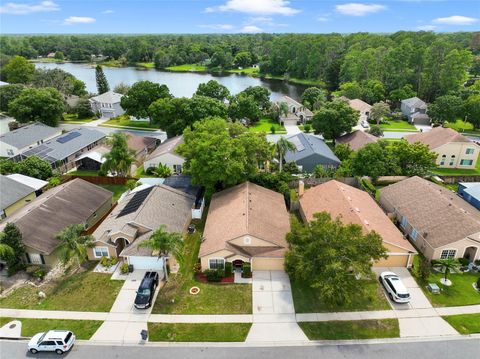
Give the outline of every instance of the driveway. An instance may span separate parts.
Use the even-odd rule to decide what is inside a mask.
[[[307,338],[296,322],[294,306],[289,277],[284,271],[254,271],[252,284],[253,316],[253,324],[247,337],[246,342],[264,342],[307,341]]]

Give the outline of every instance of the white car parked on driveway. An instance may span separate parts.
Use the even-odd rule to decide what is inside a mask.
[[[60,355],[70,350],[74,344],[75,340],[75,336],[71,331],[61,330],[49,330],[51,331],[39,333],[32,337],[28,344],[28,349],[33,355],[41,351],[50,352],[54,352]]]
[[[408,303],[411,298],[410,294],[407,289],[404,285],[399,276],[392,272],[382,272],[379,277],[380,284],[382,284],[391,300],[397,303]]]

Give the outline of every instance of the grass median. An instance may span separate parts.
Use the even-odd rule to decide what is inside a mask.
[[[298,324],[310,340],[338,340],[361,339],[388,338],[396,338],[400,336],[398,320],[396,319],[383,319],[379,320],[340,321],[314,322],[302,322]]]
[[[466,314],[447,316],[442,317],[461,334],[471,334],[480,333],[480,312],[475,314]]]
[[[252,323],[177,323],[173,324],[169,323],[148,323],[149,335],[149,341],[166,342],[241,342],[245,341]]]

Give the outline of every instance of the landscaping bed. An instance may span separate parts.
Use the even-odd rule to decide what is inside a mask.
[[[397,319],[383,319],[379,320],[340,321],[314,322],[302,322],[298,324],[310,340],[338,340],[361,339],[388,338],[396,338],[400,336],[399,325]]]
[[[199,281],[203,283],[207,283],[208,281],[208,279],[206,275],[202,273],[198,273],[195,277],[197,281]],[[230,276],[221,278],[221,280],[217,283],[234,283],[234,276],[233,274]]]
[[[251,327],[251,323],[197,323],[193,324],[187,323],[178,323],[174,324],[166,323],[148,323],[149,337],[149,341],[182,342],[244,342]]]
[[[480,333],[480,312],[475,314],[466,314],[447,316],[442,317],[451,325],[461,334],[469,334]]]
[[[69,330],[73,332],[78,340],[89,340],[101,325],[103,321],[85,320],[74,320],[52,319],[47,319],[25,318],[20,319],[12,318],[0,318],[0,327],[13,320],[19,320],[22,324],[21,335],[24,337],[31,337],[40,332],[44,332],[50,330]]]

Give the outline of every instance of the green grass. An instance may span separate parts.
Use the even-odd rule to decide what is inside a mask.
[[[176,72],[205,72],[207,71],[207,67],[202,65],[194,64],[182,64],[184,65],[173,66],[167,67],[166,70]]]
[[[149,341],[180,342],[244,342],[251,327],[251,323],[197,323],[193,324],[189,323],[179,323],[175,324],[165,323],[148,323],[149,337]]]
[[[414,126],[403,120],[388,120],[389,123],[384,123],[380,124],[380,128],[384,131],[407,132],[416,132],[418,131],[415,126]]]
[[[110,275],[95,273],[89,271],[85,271],[70,276],[61,278],[56,281],[37,288],[27,285],[19,288],[14,291],[5,298],[0,298],[0,307],[5,308],[27,309],[50,310],[89,311],[108,312],[113,304],[124,282],[110,280]],[[43,291],[46,295],[46,299],[38,299],[38,291]]]
[[[101,325],[103,321],[85,320],[74,320],[52,319],[21,318],[20,319],[10,318],[0,318],[0,327],[13,320],[18,320],[22,322],[21,336],[26,337],[31,337],[40,332],[45,332],[49,330],[69,330],[73,332],[78,340],[89,340]]]
[[[281,80],[296,84],[311,86],[322,86],[322,88],[325,84],[322,81],[313,79],[302,79],[291,77],[281,76],[277,75],[273,75],[267,74],[268,75],[263,75],[259,76],[262,78],[269,79]]]
[[[76,114],[64,114],[63,117],[63,121],[67,123],[77,123],[81,124],[91,122],[97,119],[95,116],[93,116],[86,118],[78,118],[78,115]]]
[[[260,132],[271,133],[271,129],[273,125],[274,126],[276,135],[277,134],[285,134],[286,132],[285,128],[277,122],[272,120],[268,118],[262,118],[256,123],[252,126],[247,129],[251,132]]]
[[[466,314],[447,316],[442,317],[451,325],[461,334],[469,334],[480,333],[480,312],[475,314]]]
[[[473,124],[472,124],[461,119],[458,119],[454,122],[445,122],[444,127],[451,128],[457,131],[458,132],[465,133],[469,133],[478,135],[480,134],[480,130],[475,130]]]
[[[158,177],[154,175],[150,175],[146,173],[143,165],[139,167],[138,167],[135,172],[135,177],[138,178],[156,178]]]
[[[385,296],[377,281],[372,279],[373,280],[359,280],[358,286],[367,286],[367,295],[356,295],[350,304],[338,305],[324,303],[321,298],[317,290],[310,287],[308,284],[294,281],[291,281],[292,292],[296,313],[338,312],[351,311],[362,311],[383,310],[387,310],[391,309]]]
[[[101,124],[104,125],[118,126],[125,127],[132,127],[140,129],[159,129],[158,125],[152,124],[151,124],[147,121],[131,121],[129,117],[124,115],[109,120]]]
[[[88,170],[75,170],[77,171],[73,171],[66,173],[66,175],[75,176],[99,176],[98,171]]]
[[[258,68],[248,67],[250,68],[239,69],[235,69],[227,70],[227,72],[232,73],[242,74],[249,75],[255,75],[259,73],[259,69]]]
[[[298,324],[310,340],[338,340],[361,339],[388,338],[396,338],[400,336],[398,320],[396,319],[383,319],[379,320],[344,321],[312,322],[302,322]]]
[[[153,62],[138,62],[134,64],[136,65],[134,66],[144,68],[151,69],[155,68],[155,66]]]
[[[99,185],[99,186],[104,188],[112,192],[113,192],[113,200],[116,201],[118,200],[123,193],[127,191],[128,187],[125,185]]]

